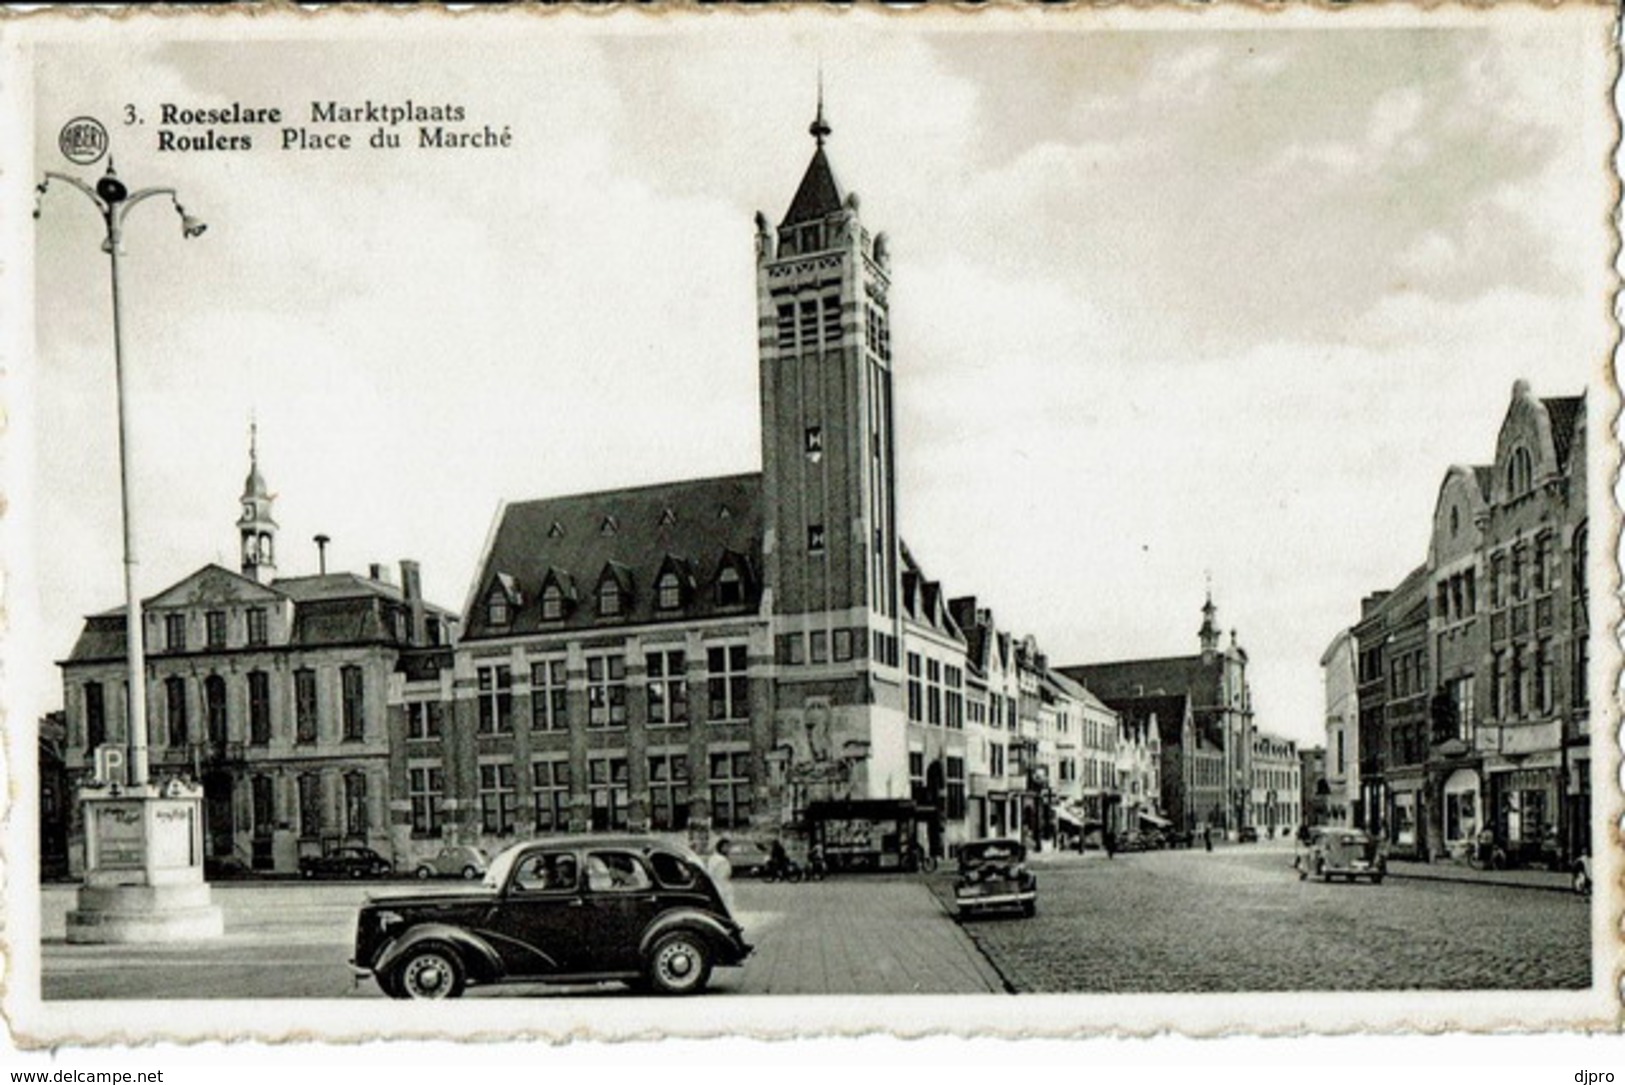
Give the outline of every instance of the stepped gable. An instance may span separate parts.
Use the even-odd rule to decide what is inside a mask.
[[[758,611],[762,587],[762,475],[751,473],[512,503],[503,509],[481,567],[463,627],[465,639],[661,622]],[[682,582],[683,604],[667,612],[656,607],[655,581],[670,562]],[[720,606],[714,586],[725,559],[733,561],[740,574],[742,597],[737,605]],[[615,578],[623,594],[624,608],[618,616],[598,617],[594,594],[606,574]],[[565,592],[566,604],[563,618],[544,622],[540,604],[543,586],[550,576]],[[493,628],[486,603],[495,589],[507,594],[514,613],[508,624]]]

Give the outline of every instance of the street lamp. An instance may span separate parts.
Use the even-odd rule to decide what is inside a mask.
[[[212,903],[202,867],[202,792],[173,781],[160,792],[149,785],[142,607],[136,588],[137,559],[133,533],[128,414],[122,337],[121,260],[124,221],[133,207],[153,197],[168,197],[180,217],[183,238],[199,237],[207,227],[184,210],[173,188],[157,187],[130,192],[117,176],[110,158],[106,172],[93,186],[69,175],[48,171],[38,189],[34,218],[40,216],[40,204],[53,181],[61,181],[85,195],[101,214],[106,231],[102,249],[110,258],[126,619],[128,686],[127,705],[128,772],[126,789],[92,787],[83,792],[85,868],[77,909],[67,914],[67,941],[87,943],[133,943],[181,941],[221,935],[224,927],[220,909]]]
[[[135,585],[137,563],[132,522],[128,435],[128,414],[122,341],[122,311],[120,275],[123,223],[132,208],[151,197],[168,196],[180,216],[183,238],[199,237],[207,226],[186,212],[174,189],[163,187],[146,188],[131,194],[117,175],[110,157],[106,173],[93,188],[75,177],[48,171],[38,188],[34,218],[40,217],[40,203],[53,180],[68,184],[91,200],[103,218],[107,232],[101,248],[110,258],[114,353],[118,423],[127,651],[128,683],[127,711],[128,715],[129,785],[137,789],[148,783],[148,756],[145,720],[146,702],[141,603]]]

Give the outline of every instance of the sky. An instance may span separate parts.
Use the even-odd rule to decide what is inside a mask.
[[[1488,461],[1516,378],[1543,395],[1603,394],[1610,349],[1605,11],[1421,17],[1387,28],[1368,18],[1137,18],[1134,12],[940,20],[868,13],[585,17],[446,24],[432,37],[350,19],[314,36],[197,27],[35,46],[34,169],[79,172],[57,150],[57,131],[81,114],[106,123],[120,175],[134,187],[171,184],[210,231],[186,242],[162,200],[129,217],[124,299],[140,590],[150,596],[211,560],[234,569],[251,416],[277,510],[281,575],[315,572],[315,533],[330,535],[330,569],[419,559],[430,600],[460,611],[499,502],[760,469],[753,212],[782,217],[814,147],[807,132],[822,71],[833,168],[892,247],[900,524],[912,552],[951,595],[973,594],[1060,664],[1195,652],[1205,589],[1248,652],[1259,727],[1308,743],[1323,742],[1321,653],[1370,591],[1392,586],[1425,558],[1433,504],[1448,465]],[[87,200],[54,186],[33,229],[34,345],[8,380],[26,409],[9,437],[17,522],[10,676],[42,710],[61,705],[59,672],[84,616],[121,604],[115,405],[102,227]],[[286,126],[308,125],[312,101],[461,104],[469,127],[510,131],[507,149],[283,150],[274,125],[245,153],[158,151],[161,108],[279,107]]]

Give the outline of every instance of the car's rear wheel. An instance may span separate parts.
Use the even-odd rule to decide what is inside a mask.
[[[480,874],[479,870],[471,864],[463,868],[462,875],[463,879],[472,881],[479,878]]]
[[[366,871],[363,868],[355,867],[350,869],[350,875],[352,879],[358,880],[362,878],[366,875]]]
[[[1022,902],[1021,909],[1023,916],[1029,918],[1033,917],[1036,913],[1036,901],[1030,900]]]
[[[426,865],[417,867],[415,874],[419,880],[428,880],[432,875],[432,870]]]
[[[1377,873],[1372,875],[1371,880],[1373,885],[1379,885],[1382,883],[1384,876],[1382,873]]]
[[[680,931],[665,935],[655,943],[647,965],[647,978],[654,990],[666,994],[692,994],[704,989],[712,967],[709,948],[702,936],[686,931]]]
[[[440,945],[426,945],[415,948],[404,955],[395,969],[393,983],[400,993],[395,997],[430,1000],[455,998],[461,994],[464,986],[464,971],[460,960],[454,951]]]

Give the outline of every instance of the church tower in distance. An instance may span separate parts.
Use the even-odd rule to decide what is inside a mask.
[[[764,558],[778,668],[776,727],[779,745],[796,749],[792,764],[847,759],[855,766],[849,795],[860,798],[893,771],[890,735],[874,734],[874,709],[896,702],[900,626],[892,372],[888,301],[889,263],[885,236],[863,228],[856,195],[842,192],[824,147],[832,130],[825,120],[821,90],[816,117],[809,130],[816,149],[789,207],[776,229],[758,212],[756,226],[764,514]],[[901,758],[901,713],[895,728]]]

